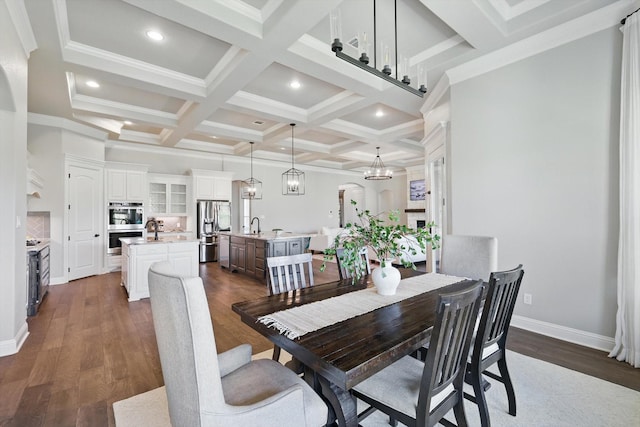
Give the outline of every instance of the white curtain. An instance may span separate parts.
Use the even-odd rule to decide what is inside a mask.
[[[623,31],[623,43],[621,85],[620,154],[620,224],[618,254],[618,273],[617,292],[618,308],[616,320],[617,326],[615,338],[615,346],[610,355],[635,367],[640,367],[640,11],[626,19]]]

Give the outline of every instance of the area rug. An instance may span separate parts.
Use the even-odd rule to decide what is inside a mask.
[[[492,427],[621,427],[640,426],[640,392],[590,376],[510,351],[508,351],[507,359],[516,394],[517,406],[517,417],[508,414],[508,403],[505,390],[501,383],[491,380],[492,386],[486,393]],[[377,411],[361,422],[362,427],[388,427],[388,416]],[[470,427],[480,426],[478,409],[472,402],[465,400],[465,410]],[[269,350],[254,356],[254,358],[270,358],[273,352]],[[281,363],[286,362],[287,354],[283,351],[280,358]],[[452,412],[446,418],[455,423],[455,419]],[[359,411],[366,409],[359,403]]]

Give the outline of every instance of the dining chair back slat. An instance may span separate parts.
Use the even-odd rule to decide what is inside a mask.
[[[273,295],[313,286],[314,284],[312,258],[310,253],[276,257],[271,257],[267,258],[267,267],[269,271],[269,290],[271,295]]]

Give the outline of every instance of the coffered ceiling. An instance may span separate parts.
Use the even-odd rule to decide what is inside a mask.
[[[364,0],[24,0],[37,47],[29,59],[29,112],[63,117],[107,131],[110,145],[133,144],[243,156],[249,156],[249,141],[255,141],[254,158],[289,161],[292,134],[289,124],[295,122],[295,163],[339,169],[361,171],[373,161],[379,145],[384,162],[397,171],[423,162],[424,124],[420,108],[429,100],[432,88],[465,63],[619,2],[611,0],[397,0],[398,54],[409,59],[412,86],[417,87],[419,69],[426,71],[428,92],[423,99],[337,58],[331,51],[329,15],[333,8],[340,11],[344,52],[357,58],[359,51],[351,46],[361,33],[373,34],[373,1]],[[393,44],[393,1],[377,0],[377,40]],[[145,36],[148,29],[162,32],[164,39],[156,42]],[[101,85],[97,89],[87,85],[91,80]],[[300,83],[296,90],[290,86],[293,81]]]

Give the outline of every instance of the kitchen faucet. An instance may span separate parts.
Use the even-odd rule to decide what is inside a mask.
[[[250,228],[253,224],[254,220],[257,220],[258,223],[257,228],[257,233],[259,234],[261,232],[260,225],[260,219],[256,216],[257,217],[253,217],[250,223]]]
[[[145,228],[147,227],[150,222],[154,227],[154,240],[158,241],[158,222],[154,219],[149,219],[145,224]]]

